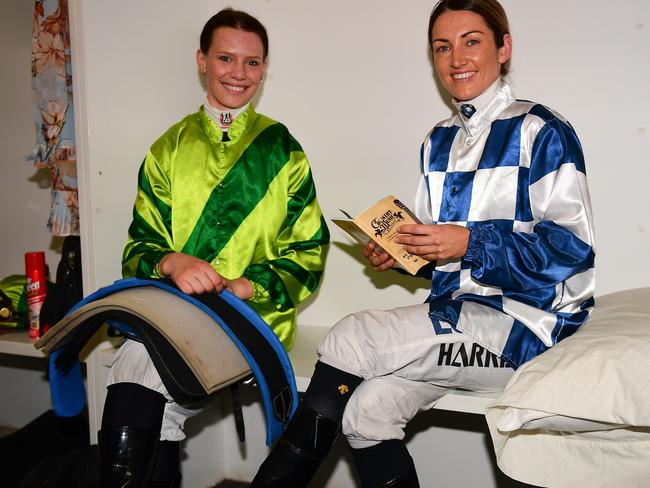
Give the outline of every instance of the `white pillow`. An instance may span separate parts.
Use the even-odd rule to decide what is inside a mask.
[[[500,397],[489,406],[486,413],[499,467],[512,478],[542,486],[565,487],[591,486],[596,487],[625,486],[629,488],[650,486],[650,350],[650,288],[641,288],[614,293],[597,298],[595,307],[587,323],[571,336],[519,368]]]
[[[574,334],[541,355],[520,367],[506,387],[504,392],[487,410],[502,409],[497,425],[498,430],[509,431],[523,428],[561,430],[597,430],[614,426],[650,426],[650,288],[641,288],[609,294],[596,299],[596,305],[588,322]]]

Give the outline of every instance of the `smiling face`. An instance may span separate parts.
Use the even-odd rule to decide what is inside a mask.
[[[506,33],[503,38],[503,47],[498,48],[495,42],[493,31],[489,27],[481,15],[467,10],[447,10],[436,19],[431,32],[431,40],[434,64],[439,79],[447,91],[458,101],[470,100],[481,94],[500,76],[501,66],[510,59],[512,46],[510,35]]]
[[[200,72],[206,75],[208,95],[208,102],[213,106],[222,110],[236,109],[246,104],[255,95],[266,69],[266,63],[264,59],[264,48],[260,37],[255,33],[229,27],[219,27],[213,32],[211,45],[207,52],[197,51],[196,58]]]

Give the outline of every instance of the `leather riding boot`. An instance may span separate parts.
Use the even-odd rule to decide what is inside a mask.
[[[386,484],[382,485],[382,488],[420,488],[418,479],[414,466],[412,470],[390,481]]]
[[[148,487],[152,470],[152,462],[155,457],[156,448],[159,442],[160,432],[137,429],[126,426],[119,427],[103,428],[99,431],[99,444],[100,488],[135,488]]]
[[[287,429],[260,468],[249,488],[303,488],[307,486],[329,451],[339,432],[339,424],[335,423],[303,405],[299,409]]]
[[[363,488],[420,488],[414,462],[402,440],[387,440],[370,447],[351,450],[352,455],[357,472]]]
[[[160,441],[158,447],[150,483],[148,488],[179,488],[182,477],[180,469],[180,441]]]
[[[99,437],[99,471],[101,488],[129,488],[150,487],[151,476],[159,442],[164,409],[166,399],[162,394],[138,384],[130,383],[116,383],[108,387]]]

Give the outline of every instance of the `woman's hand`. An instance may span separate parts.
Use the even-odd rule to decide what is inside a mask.
[[[450,224],[406,224],[399,227],[399,231],[400,235],[395,239],[396,243],[402,244],[403,248],[410,253],[421,257],[430,261],[451,259],[463,257],[467,251],[470,232],[468,229],[462,226]]]
[[[392,268],[396,263],[392,257],[382,249],[377,246],[373,241],[369,241],[363,248],[363,253],[373,267],[377,271],[385,271]]]
[[[209,263],[193,256],[181,253],[169,253],[160,262],[159,267],[162,274],[171,278],[181,291],[188,294],[198,294],[212,292],[220,292],[226,289],[241,299],[247,300],[253,297],[253,287],[247,278],[243,277],[231,280],[225,278],[215,271]]]
[[[199,294],[213,291],[220,292],[227,286],[227,280],[215,271],[209,263],[193,256],[181,253],[170,253],[163,257],[159,264],[159,271],[164,276],[170,277],[180,290],[188,294]]]
[[[189,294],[200,294],[214,291],[219,292],[226,288],[228,281],[215,271],[209,263],[193,256],[181,253],[170,253],[163,257],[159,264],[159,271],[164,276],[170,277],[182,292]]]
[[[228,283],[226,289],[242,300],[248,300],[253,297],[253,289],[252,285],[248,279],[244,277],[242,277],[232,280],[226,280]]]

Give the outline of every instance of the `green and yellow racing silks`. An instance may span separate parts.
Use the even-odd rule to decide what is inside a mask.
[[[283,125],[258,113],[250,106],[233,121],[228,131],[229,141],[223,142],[221,132],[201,108],[172,127],[152,145],[140,169],[137,193],[129,236],[123,255],[123,277],[159,278],[155,265],[169,252],[182,252],[207,261],[225,278],[232,279],[244,276],[251,281],[255,293],[250,304],[272,328],[287,349],[291,347],[295,338],[296,305],[315,291],[322,276],[329,233],[318,202],[310,168],[302,148]]]

